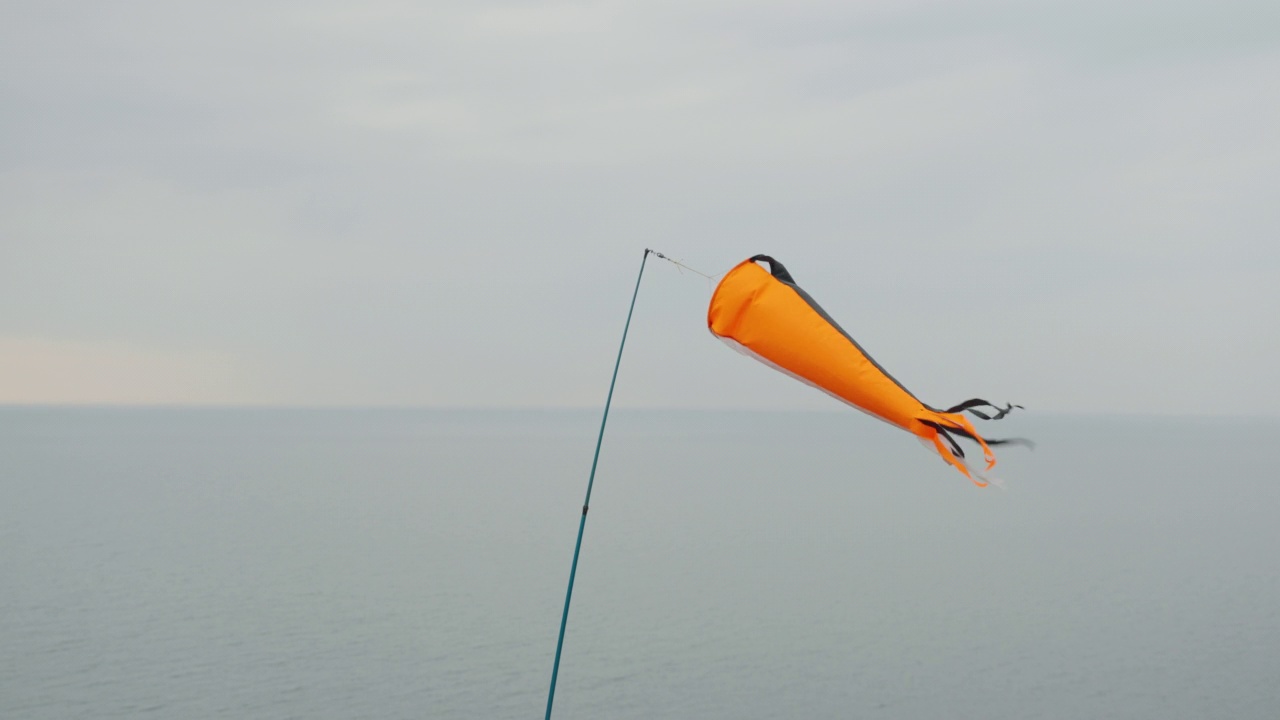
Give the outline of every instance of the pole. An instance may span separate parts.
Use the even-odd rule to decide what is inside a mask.
[[[558,671],[583,535],[587,514],[604,432],[610,408],[624,347],[646,262],[651,250],[645,249],[627,317],[607,397],[590,473],[588,485],[583,505],[568,583],[565,602],[560,626],[545,716],[546,720],[550,720],[558,675]]]

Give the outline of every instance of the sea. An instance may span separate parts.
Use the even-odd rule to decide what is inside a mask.
[[[556,718],[1280,719],[1280,418],[1015,415],[980,427],[991,434],[1030,437],[1037,447],[997,447],[999,487],[978,488],[903,433],[855,412],[664,411],[617,408],[609,419],[590,504],[554,704]],[[142,718],[470,719],[542,718],[545,710],[560,617],[600,419],[599,410],[529,410],[0,407],[0,719],[19,720]]]

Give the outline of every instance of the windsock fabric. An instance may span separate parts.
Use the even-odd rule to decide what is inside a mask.
[[[861,348],[792,277],[780,263],[767,255],[756,255],[731,269],[715,288],[708,311],[708,325],[712,333],[735,349],[820,390],[853,407],[918,436],[940,456],[979,486],[988,485],[982,474],[969,466],[954,434],[974,441],[982,448],[988,471],[997,462],[989,445],[1023,441],[984,439],[961,413],[967,411],[981,419],[1000,419],[1017,405],[1001,408],[979,398],[940,411],[920,401]],[[979,406],[994,408],[993,415],[978,410]],[[768,272],[758,262],[768,263]]]

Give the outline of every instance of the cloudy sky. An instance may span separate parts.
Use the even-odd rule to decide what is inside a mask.
[[[944,404],[978,395],[1051,412],[1277,414],[1280,388],[1280,3],[1260,2],[978,2],[807,0],[553,2],[230,0],[211,2],[9,0],[0,4],[0,403],[137,403],[486,406],[601,405],[642,251],[650,246],[713,275],[758,252],[773,254],[878,360],[926,401]],[[831,400],[728,351],[704,330],[708,282],[663,262],[648,264],[616,399],[625,406],[824,408]]]

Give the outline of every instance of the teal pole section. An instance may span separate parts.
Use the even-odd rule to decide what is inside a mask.
[[[545,715],[546,720],[551,718],[553,703],[566,627],[587,514],[602,442],[624,347],[646,262],[651,250],[645,249],[627,317],[607,397],[590,473],[578,530],[559,633]]]

